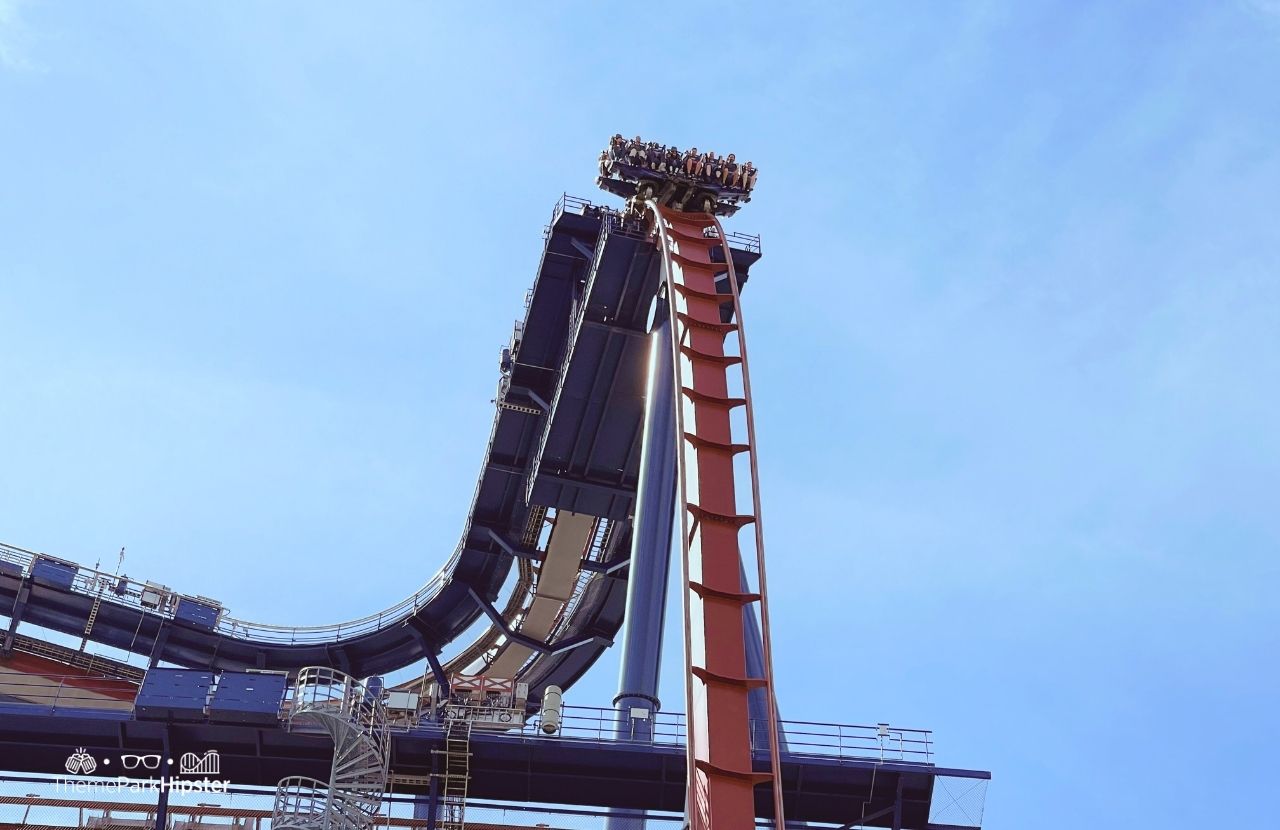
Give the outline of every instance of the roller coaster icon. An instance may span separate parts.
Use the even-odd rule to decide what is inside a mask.
[[[179,763],[180,774],[205,775],[215,775],[220,774],[220,757],[218,751],[212,749],[205,752],[203,756],[197,754],[193,752],[187,752],[180,756]]]

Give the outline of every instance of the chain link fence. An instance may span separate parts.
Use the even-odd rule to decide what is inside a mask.
[[[138,779],[128,786],[114,778],[95,776],[38,776],[4,775],[0,777],[0,830],[35,830],[81,828],[96,830],[147,830],[156,826],[159,793]],[[683,830],[683,816],[671,813],[575,808],[553,805],[501,803],[469,800],[464,816],[468,830]],[[226,792],[170,792],[165,827],[174,830],[270,830],[274,788],[228,787]],[[938,777],[929,821],[936,824],[980,828],[988,781],[975,779]],[[370,830],[426,830],[426,798],[393,793],[385,798],[381,814]],[[837,830],[837,825],[788,822],[788,829]],[[771,823],[761,820],[757,827],[771,830]],[[858,824],[847,824],[838,830],[853,830]]]

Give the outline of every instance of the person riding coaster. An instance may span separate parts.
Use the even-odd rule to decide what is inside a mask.
[[[737,183],[740,178],[739,167],[737,163],[735,154],[730,153],[722,166],[720,180],[722,184],[728,187],[738,187]]]
[[[687,151],[683,157],[683,167],[685,174],[691,177],[696,177],[700,168],[699,160],[700,158],[697,148],[695,147]]]
[[[714,213],[734,210],[739,202],[749,202],[758,177],[758,169],[750,162],[738,162],[736,154],[718,155],[713,151],[701,152],[695,147],[682,151],[676,146],[644,141],[639,135],[629,141],[616,132],[598,158],[601,179],[615,179],[635,183],[634,197],[637,203],[658,200],[679,210],[702,210]]]

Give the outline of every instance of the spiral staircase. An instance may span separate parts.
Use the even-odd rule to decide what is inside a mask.
[[[301,776],[284,778],[277,787],[272,819],[272,830],[365,830],[372,825],[380,809],[387,782],[390,745],[386,712],[380,698],[359,681],[339,671],[324,667],[309,667],[299,671],[288,715],[288,728],[292,731],[323,731],[333,739],[334,757],[328,782]]]

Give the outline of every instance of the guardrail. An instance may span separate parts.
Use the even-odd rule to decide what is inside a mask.
[[[645,238],[647,234],[642,222],[624,219],[623,212],[605,205],[598,205],[587,199],[564,193],[553,208],[550,221],[546,227],[546,232],[548,236],[557,219],[563,214],[585,215],[595,213],[601,216],[604,223],[604,231],[612,233],[619,233],[636,238]],[[761,236],[734,231],[725,235],[725,239],[731,247],[757,254],[761,253]]]
[[[840,760],[871,760],[926,764],[935,762],[932,731],[884,724],[867,725],[780,720],[781,734],[787,755],[834,758]],[[29,703],[58,708],[130,710],[136,685],[127,681],[87,678],[82,676],[50,677],[42,675],[0,674],[0,693]],[[310,681],[301,684],[304,709],[322,709],[330,703],[343,713],[350,712],[354,722],[401,733],[441,728],[431,720],[395,720],[384,728],[381,702],[375,702],[359,683],[328,669],[308,669]],[[562,710],[560,727],[554,738],[597,743],[615,742],[619,724],[626,725],[630,719],[611,708],[565,705]],[[684,713],[657,712],[653,715],[651,733],[643,742],[658,745],[684,745],[687,726]],[[503,730],[503,734],[527,740],[545,740],[540,717],[527,718],[522,726]],[[764,720],[751,721],[752,749],[767,750],[767,726]],[[284,715],[300,694],[296,689],[285,697]],[[127,700],[103,698],[110,694],[128,696]]]
[[[897,727],[887,724],[865,725],[783,720],[779,722],[786,755],[865,761],[870,760],[932,765],[934,756],[932,731]],[[629,718],[615,710],[595,707],[564,706],[556,738],[597,743],[610,743],[617,740],[618,726],[629,724]],[[650,735],[642,741],[647,744],[681,746],[685,744],[687,726],[685,714],[657,712],[653,715]],[[506,732],[530,740],[545,740],[539,717],[530,718],[521,729],[512,728]],[[767,721],[751,720],[752,750],[764,752],[768,749]],[[424,721],[417,728],[433,729],[439,726]],[[400,726],[398,731],[412,731],[413,727]]]
[[[330,625],[302,626],[273,625],[238,619],[223,613],[216,622],[215,631],[233,637],[282,644],[307,644],[329,642],[374,631],[409,616],[437,595],[446,583],[462,551],[461,541],[446,564],[418,591],[392,606],[361,618]],[[206,598],[169,592],[166,599],[154,604],[143,600],[144,593],[152,597],[162,587],[107,573],[60,558],[0,543],[0,561],[19,567],[23,577],[30,577],[37,558],[60,563],[76,569],[69,588],[75,593],[134,608],[145,613],[169,619],[175,618],[176,599],[184,597],[208,603]]]

